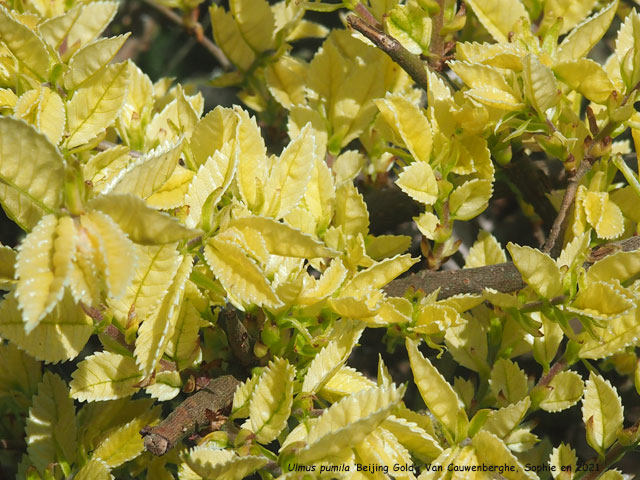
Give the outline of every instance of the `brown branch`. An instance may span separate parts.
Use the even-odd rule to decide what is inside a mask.
[[[411,53],[405,48],[394,38],[376,28],[354,14],[349,14],[347,17],[347,22],[350,27],[363,35],[383,51],[404,70],[407,72],[419,87],[426,91],[428,90],[428,84],[425,65],[419,57]]]
[[[444,44],[444,39],[441,35],[441,31],[444,25],[444,14],[445,0],[438,0],[439,11],[432,18],[432,26],[430,48],[430,53],[433,57],[431,65],[435,65],[440,68],[443,61],[445,45]]]
[[[225,70],[229,70],[232,65],[220,48],[202,34],[203,29],[200,23],[194,20],[185,21],[185,19],[170,9],[162,5],[156,3],[151,0],[141,0],[159,12],[174,23],[185,28],[194,35],[198,42],[213,55],[223,68]]]
[[[234,393],[240,382],[232,376],[226,375],[210,381],[204,388],[189,397],[183,402],[164,420],[154,427],[146,427],[139,432],[143,436],[145,449],[155,455],[160,456],[165,454],[184,438],[209,425],[211,412],[223,412],[231,408]]]
[[[425,270],[399,278],[389,283],[383,290],[390,296],[403,296],[409,288],[423,291],[428,294],[441,287],[438,299],[444,299],[455,295],[466,294],[479,294],[486,288],[491,288],[504,293],[513,292],[524,288],[525,284],[519,272],[512,262],[498,264],[475,268],[432,272]],[[640,237],[636,236],[623,240],[599,246],[593,249],[590,255],[590,261],[584,263],[584,267],[589,268],[596,259],[600,259],[619,251],[632,251],[640,249]]]
[[[546,388],[549,384],[557,374],[563,371],[568,367],[568,363],[566,359],[562,358],[554,364],[549,370],[548,372],[541,377],[536,386],[538,388]]]

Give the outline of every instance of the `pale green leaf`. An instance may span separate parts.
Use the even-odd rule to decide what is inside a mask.
[[[584,390],[584,384],[580,375],[572,371],[565,371],[557,374],[545,388],[549,391],[547,395],[540,403],[540,408],[549,412],[556,412],[564,410],[576,404],[582,397]]]
[[[143,379],[143,374],[139,371],[134,359],[110,352],[99,352],[85,358],[78,364],[78,368],[72,373],[72,380],[69,384],[71,388],[71,396],[76,400],[89,402],[116,399],[132,395],[139,389],[135,385]]]
[[[369,214],[365,203],[363,197],[352,183],[348,182],[340,186],[336,189],[335,212],[333,223],[336,226],[341,226],[344,233],[348,235],[356,235],[360,233],[365,236],[368,232],[369,226]]]
[[[50,463],[65,462],[71,463],[75,460],[76,452],[77,428],[73,400],[69,395],[69,389],[65,381],[56,374],[46,371],[38,388],[38,392],[33,398],[25,429],[27,449],[30,458],[40,470],[45,470]]]
[[[398,5],[385,15],[385,22],[389,34],[403,45],[407,50],[415,55],[428,54],[431,40],[432,21],[427,12],[421,8],[417,2],[410,2],[404,5]]]
[[[69,62],[69,69],[63,80],[65,88],[69,91],[77,88],[99,71],[111,61],[129,36],[129,33],[109,38],[103,38],[95,41],[78,50],[71,58]]]
[[[18,309],[18,302],[13,294],[7,295],[0,306],[0,336],[12,342],[35,358],[50,363],[55,363],[76,357],[83,349],[94,330],[93,322],[81,310],[75,303],[72,296],[68,292],[49,314],[45,316],[29,334],[25,333],[24,322],[21,313]]]
[[[548,0],[544,2],[544,14],[543,23],[550,27],[557,18],[562,18],[563,22],[560,32],[562,34],[566,33],[579,23],[584,20],[596,4],[596,0]]]
[[[256,436],[256,441],[266,445],[276,438],[285,427],[290,414],[293,401],[293,383],[295,375],[295,367],[289,364],[287,360],[280,358],[271,361],[260,377],[251,397],[249,408],[250,417],[247,423],[249,428]]]
[[[224,145],[229,144],[236,138],[237,133],[237,125],[239,121],[243,121],[245,117],[237,113],[234,109],[217,106],[205,116],[201,118],[194,128],[190,141],[190,146],[197,166],[203,165],[215,152],[223,149]],[[253,140],[258,143],[262,142],[262,156],[266,156],[266,150],[264,147],[264,141],[259,133],[255,120],[251,124],[258,133],[253,135]]]
[[[344,398],[327,409],[323,415],[312,425],[305,439],[307,446],[297,452],[296,459],[299,463],[308,464],[326,457],[336,456],[343,453],[345,449],[358,444],[370,433],[375,430],[382,421],[388,417],[392,409],[396,407],[401,400],[404,393],[405,387],[397,388],[393,385],[388,388],[376,387],[361,391]]]
[[[514,264],[521,274],[523,279],[539,296],[550,299],[563,293],[562,275],[558,266],[552,258],[540,251],[527,246],[519,246],[510,242],[507,247],[513,259]]]
[[[520,0],[509,1],[507,0],[486,0],[482,1],[474,0],[468,0],[467,3],[483,25],[489,32],[497,42],[507,43],[509,32],[514,30],[515,23],[522,17],[528,18],[527,12]]]
[[[605,239],[613,239],[619,237],[624,231],[624,219],[620,208],[610,200],[608,193],[604,192],[594,192],[588,191],[584,197],[582,202],[585,212],[587,221],[594,227],[598,237]]]
[[[91,459],[81,468],[75,476],[73,480],[113,480],[114,478],[106,464],[101,459]]]
[[[591,447],[601,455],[615,442],[617,433],[623,427],[623,405],[615,387],[610,382],[599,375],[592,372],[586,383],[582,408],[582,419],[585,424],[587,441]]]
[[[285,54],[265,69],[265,81],[269,91],[273,96],[284,108],[288,109],[295,105],[302,104],[305,102],[305,88],[307,72],[307,66],[301,61],[294,57]]]
[[[588,359],[598,359],[610,356],[621,351],[628,346],[637,344],[640,337],[640,309],[635,309],[633,312],[607,321],[605,327],[593,327],[595,338],[588,332],[584,332],[579,336],[579,340],[582,344],[580,351],[580,357]]]
[[[38,88],[30,90],[21,95],[17,101],[14,108],[14,117],[23,119],[36,127],[41,133],[45,134],[52,144],[58,144],[63,136],[66,123],[65,107],[60,95],[52,89],[45,86],[39,86]]]
[[[457,322],[450,325],[445,324],[440,327],[440,331],[445,331],[445,341],[450,352],[456,361],[460,364],[474,371],[488,373],[489,367],[487,363],[488,345],[486,333],[480,321],[470,320],[464,321],[461,325]]]
[[[249,404],[258,382],[260,378],[260,374],[256,372],[235,390],[232,405],[232,416],[236,418],[243,418],[249,416]]]
[[[169,339],[173,333],[183,298],[185,286],[193,266],[193,259],[191,255],[183,255],[179,260],[179,264],[172,282],[168,288],[162,292],[162,301],[148,316],[144,317],[135,342],[134,356],[141,371],[148,375],[152,374],[163,354]]]
[[[242,70],[248,70],[255,59],[255,54],[251,47],[243,37],[238,25],[234,20],[230,12],[226,12],[224,8],[214,4],[209,9],[215,42],[223,51],[232,63]]]
[[[331,221],[334,212],[335,196],[335,191],[334,180],[330,170],[323,158],[318,156],[315,161],[310,180],[304,195],[304,201],[309,211],[314,218],[316,223],[316,227],[315,231],[324,231]]]
[[[524,371],[520,369],[518,365],[512,361],[504,358],[499,358],[494,364],[491,372],[491,376],[489,380],[491,391],[496,398],[499,405],[504,406],[510,404],[517,403],[528,395],[528,386],[527,377]]]
[[[585,56],[604,35],[609,27],[615,15],[619,0],[615,0],[607,6],[581,23],[568,35],[567,35],[559,46],[556,55],[556,63],[561,63],[579,59]]]
[[[518,402],[496,410],[491,411],[480,431],[486,431],[495,435],[499,438],[504,439],[522,422],[531,404],[530,398],[528,396]]]
[[[89,202],[90,206],[110,216],[120,228],[133,242],[143,245],[160,245],[174,242],[194,237],[200,232],[186,227],[175,218],[146,206],[144,201],[132,195],[112,195],[96,197]]]
[[[69,134],[65,146],[70,149],[83,145],[101,133],[114,122],[122,106],[125,99],[129,70],[126,62],[106,66],[101,74],[88,80],[83,88],[76,91],[71,100],[67,102],[67,119]]]
[[[261,52],[273,48],[275,23],[275,19],[268,2],[265,0],[230,0],[229,5],[232,13],[243,39],[257,52]]]
[[[618,251],[594,263],[587,272],[586,279],[589,283],[600,281],[605,282],[609,282],[612,280],[617,280],[623,283],[640,272],[640,251],[637,250],[628,252]]]
[[[422,355],[418,349],[419,343],[408,338],[405,341],[415,382],[426,405],[438,421],[455,437],[459,436],[461,426],[466,432],[466,425],[468,421],[463,403],[451,386],[426,357]]]
[[[469,250],[469,252],[465,260],[464,268],[473,268],[502,263],[506,262],[506,254],[494,236],[489,232],[482,230],[478,235],[477,239]]]
[[[201,319],[200,314],[191,302],[187,300],[182,303],[178,318],[177,318],[172,336],[167,345],[166,352],[176,364],[177,368],[181,371],[185,368],[193,361],[192,356],[199,343],[199,330]]]
[[[31,403],[31,397],[36,394],[38,385],[42,377],[42,367],[41,363],[22,351],[13,343],[0,344],[0,354],[3,361],[0,365],[0,397],[13,397],[18,404],[26,406]],[[7,314],[6,307],[0,306],[0,315],[4,316]]]
[[[32,229],[42,216],[58,208],[62,201],[62,190],[64,175],[65,161],[56,147],[50,143],[46,136],[38,132],[26,122],[9,117],[0,117],[0,202],[7,215],[26,231]]]

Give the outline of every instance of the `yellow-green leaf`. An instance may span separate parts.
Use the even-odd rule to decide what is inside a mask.
[[[338,401],[342,398],[351,394],[374,387],[376,384],[358,371],[350,367],[343,365],[324,385],[318,394],[324,399],[334,403]],[[381,385],[387,387],[392,383],[390,381],[389,384]]]
[[[549,391],[547,395],[540,403],[540,408],[549,412],[556,412],[564,410],[576,404],[582,397],[584,390],[584,384],[580,375],[572,371],[565,371],[557,374],[545,388]]]
[[[69,135],[66,141],[66,147],[71,149],[84,144],[102,132],[114,122],[124,102],[129,71],[126,62],[106,66],[101,74],[88,80],[83,88],[77,90],[67,105],[67,119]]]
[[[620,208],[610,200],[608,193],[604,192],[593,192],[590,191],[586,193],[582,204],[585,210],[587,220],[595,229],[598,237],[605,239],[613,239],[618,237],[624,232],[624,219]]]
[[[230,0],[229,5],[232,13],[243,39],[257,52],[261,52],[273,48],[275,23],[275,19],[269,4],[266,0]]]
[[[60,206],[62,200],[63,172],[65,164],[63,157],[55,146],[50,143],[46,136],[38,132],[26,122],[9,117],[0,117],[0,202],[7,215],[23,229],[28,230],[34,227],[42,216],[53,211]]]
[[[556,80],[551,70],[545,65],[533,54],[528,54],[523,60],[523,77],[526,96],[529,101],[537,111],[540,116],[544,116],[547,109],[552,107],[557,103],[560,98],[557,85]]]
[[[65,462],[71,464],[75,459],[77,446],[76,444],[77,430],[74,405],[65,381],[56,374],[49,371],[46,371],[38,388],[38,392],[33,398],[25,429],[27,449],[30,458],[40,470],[45,470],[50,463]]]
[[[562,63],[578,59],[585,56],[602,37],[605,34],[613,19],[618,5],[618,0],[616,0],[578,25],[562,42],[559,46],[556,55],[556,63]]]
[[[483,230],[478,235],[477,239],[469,250],[469,253],[466,258],[464,268],[473,268],[502,263],[506,262],[506,254],[494,236],[490,233]]]
[[[558,447],[554,448],[549,458],[549,465],[556,468],[554,479],[557,480],[571,480],[573,477],[573,473],[577,471],[577,459],[576,452],[568,445],[562,442]]]
[[[173,217],[155,210],[145,205],[144,201],[132,195],[119,195],[111,194],[106,196],[99,196],[90,201],[90,206],[110,216],[129,237],[133,242],[143,245],[160,245],[174,242],[194,237],[200,232],[186,227]]]
[[[115,37],[99,39],[87,45],[76,52],[71,58],[69,62],[69,69],[67,73],[64,77],[64,85],[67,90],[74,90],[99,71],[111,61],[129,36],[129,33]]]
[[[295,105],[302,104],[305,102],[305,88],[307,72],[307,67],[303,62],[294,57],[285,54],[265,69],[265,80],[270,92],[273,96],[284,108],[288,109]]]
[[[71,388],[71,397],[80,401],[97,401],[108,400],[130,396],[139,389],[135,385],[143,378],[143,374],[139,371],[134,359],[110,352],[99,352],[85,358],[72,374],[72,380],[69,384]]]
[[[212,448],[205,445],[191,449],[185,457],[185,463],[180,465],[179,474],[179,478],[184,479],[231,480],[242,480],[256,470],[264,466],[269,461],[266,457],[252,456],[254,455],[239,456],[231,450],[224,450],[216,448]]]
[[[438,199],[438,187],[436,178],[430,165],[424,162],[415,162],[404,168],[398,177],[396,184],[406,193],[415,200],[426,205],[432,205]]]
[[[468,220],[475,217],[487,208],[488,202],[491,197],[493,189],[491,180],[485,179],[474,179],[464,183],[464,184],[454,190],[449,199],[450,212],[454,218],[461,220]]]
[[[531,404],[530,398],[528,396],[518,402],[490,412],[481,430],[489,432],[495,435],[499,438],[503,439],[509,435],[521,422],[524,418]]]
[[[257,441],[263,444],[267,444],[274,440],[285,427],[290,414],[293,400],[293,382],[295,375],[295,368],[284,359],[278,358],[271,361],[260,377],[251,398],[249,407],[250,417],[246,425],[256,436]]]
[[[602,66],[590,59],[585,58],[581,58],[576,60],[558,64],[554,66],[554,71],[561,80],[588,99],[596,103],[605,103],[615,88],[612,82]]]
[[[17,101],[14,108],[14,114],[17,118],[21,118],[33,125],[41,132],[44,133],[52,144],[58,144],[63,136],[66,123],[65,109],[64,104],[59,94],[50,88],[43,86],[39,86],[38,88],[30,90],[21,95]]]
[[[505,469],[503,474],[506,479],[511,480],[525,480],[523,479],[537,480],[538,476],[531,470],[526,470],[501,439],[489,432],[485,431],[480,431],[472,438],[472,443],[479,461],[479,465],[505,465],[512,468]]]
[[[348,235],[367,234],[369,226],[369,214],[365,203],[363,197],[352,183],[348,182],[340,186],[336,189],[335,214],[333,224],[337,226],[341,226],[344,233]]]
[[[607,256],[593,264],[587,272],[586,279],[589,283],[598,281],[609,282],[612,280],[617,280],[621,283],[626,281],[640,272],[640,251],[637,250],[628,252],[620,251]]]
[[[74,477],[75,480],[113,480],[114,478],[104,461],[100,459],[91,459],[85,464],[83,466]]]
[[[45,80],[50,63],[50,59],[45,45],[38,35],[32,30],[14,18],[11,14],[4,6],[0,6],[0,37],[3,43],[22,66],[32,73],[41,81]]]
[[[491,391],[496,398],[499,405],[504,406],[518,402],[527,396],[528,392],[528,388],[527,377],[523,370],[521,370],[517,364],[508,359],[500,358],[494,364],[491,373],[490,383]]]
[[[562,18],[563,22],[560,34],[563,34],[567,32],[580,22],[586,18],[596,4],[596,0],[547,0],[544,4],[544,14],[543,23],[548,26],[551,26],[557,18]]]
[[[453,437],[457,437],[465,433],[468,422],[463,403],[451,386],[426,357],[422,355],[418,349],[419,342],[407,338],[405,342],[415,382],[425,403],[431,412]]]
[[[513,29],[516,22],[522,17],[528,18],[527,12],[520,0],[486,0],[482,1],[474,0],[469,0],[467,3],[483,25],[489,32],[497,42],[507,43],[509,34]]]
[[[392,433],[402,445],[403,445],[417,458],[425,462],[430,462],[441,454],[443,449],[435,438],[429,433],[414,422],[397,416],[391,415],[382,423],[382,427]]]
[[[615,442],[617,433],[623,427],[623,405],[615,387],[607,380],[592,372],[586,383],[582,409],[582,417],[586,427],[588,444],[601,455]]]
[[[229,60],[242,70],[248,70],[255,59],[255,54],[251,47],[243,37],[238,25],[234,20],[230,12],[226,12],[224,8],[214,4],[210,6],[209,11],[213,27],[213,31],[215,42],[223,51]]]
[[[553,259],[540,251],[526,246],[519,246],[510,242],[507,247],[513,259],[514,263],[522,276],[524,281],[540,296],[548,299],[563,294],[562,275],[559,268]]]

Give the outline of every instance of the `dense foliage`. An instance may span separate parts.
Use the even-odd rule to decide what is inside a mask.
[[[588,0],[379,0],[332,2],[234,0],[207,8],[200,0],[160,0],[151,5],[193,34],[223,67],[210,84],[235,88],[243,106],[205,108],[203,94],[165,77],[153,82],[134,62],[117,55],[131,35],[101,36],[120,7],[115,1],[7,0],[0,5],[0,202],[6,215],[26,233],[17,246],[0,246],[0,424],[0,474],[32,479],[193,479],[414,478],[623,479],[624,457],[640,443],[638,412],[622,402],[621,395],[637,405],[640,376],[635,348],[640,344],[640,246],[637,240],[640,192],[633,142],[640,142],[640,115],[634,108],[640,84],[640,15],[624,2]],[[463,270],[439,271],[462,248],[456,229],[482,215],[495,198],[498,181],[508,186],[527,218],[546,240],[540,249],[508,243],[505,251],[493,234],[483,230],[465,252]],[[373,236],[363,193],[395,184],[418,212],[412,225],[422,256],[408,254],[413,238],[396,230]],[[371,329],[383,331],[375,380],[347,364]],[[575,445],[558,441],[546,428],[557,418],[581,418]],[[556,179],[557,188],[548,188],[537,180],[540,166]],[[322,20],[338,11],[342,24],[329,30]],[[311,53],[295,45],[316,38],[319,48]],[[595,46],[609,55],[604,63],[588,56]],[[211,22],[214,43],[205,36],[202,18]],[[396,363],[408,357],[405,382]]]

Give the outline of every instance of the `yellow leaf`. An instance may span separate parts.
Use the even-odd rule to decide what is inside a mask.
[[[432,30],[432,22],[427,12],[416,2],[410,2],[404,5],[398,5],[387,13],[384,18],[386,26],[390,35],[400,42],[407,50],[415,55],[428,54],[431,40]]]
[[[160,296],[161,302],[149,315],[143,318],[135,342],[134,356],[141,371],[146,375],[153,374],[157,364],[163,355],[169,339],[173,334],[183,297],[185,286],[193,266],[193,259],[191,255],[183,255],[179,260],[179,264],[172,282]]]
[[[507,43],[509,32],[514,30],[515,23],[522,17],[528,18],[527,11],[519,0],[512,1],[504,0],[486,0],[482,1],[474,0],[469,0],[467,3],[483,25],[489,32],[497,42]]]
[[[343,453],[345,449],[357,445],[370,433],[375,430],[378,426],[400,402],[405,391],[405,387],[397,388],[392,384],[390,387],[376,387],[361,391],[344,398],[327,409],[323,415],[312,425],[305,439],[307,446],[297,451],[296,461],[305,464],[312,463],[326,457],[336,456]]]
[[[591,101],[602,104],[606,101],[615,88],[609,77],[602,67],[591,59],[583,58],[575,60],[558,64],[554,66],[554,71],[559,78],[568,85]]]
[[[624,221],[622,213],[619,207],[610,200],[608,193],[604,192],[594,192],[588,191],[586,194],[582,203],[585,210],[587,220],[595,229],[598,237],[605,239],[613,239],[619,237],[624,231]]]
[[[628,346],[637,345],[640,337],[640,309],[636,309],[633,312],[607,321],[606,326],[602,328],[598,327],[593,328],[596,338],[593,338],[588,332],[584,332],[578,337],[582,345],[580,352],[580,357],[590,359],[598,359],[610,356],[623,350]]]
[[[540,296],[548,299],[563,294],[562,275],[558,266],[553,259],[540,251],[527,246],[521,247],[510,242],[507,247],[517,268],[520,272],[525,282]]]
[[[382,423],[382,427],[392,433],[402,445],[404,445],[414,456],[420,460],[428,463],[440,455],[443,450],[436,438],[416,423],[412,421],[396,416],[391,415]]]
[[[506,262],[506,254],[494,236],[487,231],[482,230],[478,235],[478,238],[470,249],[467,257],[465,260],[464,268],[473,268],[502,263]]]
[[[486,105],[500,109],[511,111],[522,109],[524,105],[520,99],[512,93],[498,88],[491,85],[486,85],[482,86],[478,86],[466,91],[465,94],[474,99]]]
[[[112,192],[118,194],[133,194],[143,198],[147,198],[157,191],[170,177],[178,164],[182,148],[182,139],[175,144],[166,144],[149,152],[137,160],[129,164],[114,180],[112,188],[107,188],[103,190],[106,194]]]
[[[126,98],[118,117],[118,122],[117,124],[118,132],[124,143],[134,149],[141,150],[145,149],[144,127],[149,120],[152,110],[153,105],[150,100],[153,96],[153,85],[149,77],[138,68],[133,62],[129,61],[129,81]]]
[[[275,358],[261,374],[252,396],[249,407],[250,417],[247,423],[249,428],[256,436],[257,441],[266,445],[276,438],[285,427],[290,414],[293,401],[293,383],[295,376],[295,367],[289,364],[287,360],[280,358]]]
[[[176,364],[179,371],[187,367],[193,360],[193,352],[198,348],[199,342],[200,314],[191,302],[185,299],[181,306],[178,318],[176,319],[174,328],[166,348],[166,352]]]
[[[466,182],[454,190],[449,199],[449,204],[451,215],[455,218],[461,220],[468,220],[475,217],[487,208],[489,199],[490,199],[493,191],[492,182],[486,179],[474,179]]]
[[[66,294],[53,310],[41,320],[38,326],[28,334],[25,332],[23,319],[18,307],[17,300],[13,294],[8,294],[0,306],[0,335],[21,348],[35,358],[50,363],[55,363],[76,357],[84,347],[94,330],[92,320],[83,314],[79,307],[75,304],[71,295]]]
[[[234,20],[231,13],[226,12],[224,8],[217,5],[211,5],[209,11],[213,28],[215,43],[220,47],[231,62],[244,71],[249,69],[255,59],[255,54],[251,47],[243,37],[238,25]]]
[[[540,408],[548,412],[558,412],[566,409],[576,404],[582,397],[584,389],[584,384],[580,375],[572,371],[565,371],[557,374],[545,388],[549,391],[547,395],[540,403]]]
[[[499,438],[503,439],[509,435],[521,422],[524,418],[531,404],[530,397],[526,397],[517,403],[490,412],[481,430],[489,432],[495,435]]]
[[[231,143],[236,138],[237,132],[237,124],[245,116],[240,116],[237,112],[230,108],[226,108],[217,106],[204,117],[200,119],[194,128],[190,141],[190,146],[197,166],[203,165],[217,150],[222,150],[224,145]],[[257,135],[253,135],[254,140],[262,141],[264,155],[266,155],[266,149],[264,149],[264,143],[258,129]],[[256,123],[253,129],[257,129]]]
[[[417,227],[422,234],[427,238],[432,240],[434,239],[434,235],[439,226],[439,220],[437,216],[430,212],[425,212],[417,217],[413,217]]]
[[[533,54],[528,54],[523,60],[523,77],[526,97],[534,108],[537,110],[540,116],[544,116],[547,109],[553,107],[558,101],[560,97],[556,80],[551,70],[545,65]]]
[[[402,140],[415,159],[424,162],[429,162],[432,148],[432,132],[430,124],[427,118],[419,107],[409,100],[400,95],[388,95],[385,99],[376,100],[375,102],[381,114],[385,121],[395,132]]]
[[[130,33],[114,37],[99,39],[87,45],[76,52],[71,58],[68,64],[69,69],[63,80],[65,88],[70,91],[82,86],[82,84],[98,72],[111,61],[129,36]]]
[[[511,468],[505,469],[503,474],[506,479],[511,480],[523,480],[528,479],[533,480],[537,480],[538,476],[530,470],[525,469],[523,465],[518,460],[508,448],[503,441],[493,434],[485,431],[480,431],[472,439],[472,444],[475,449],[480,465],[505,465]]]
[[[516,363],[508,359],[500,358],[494,364],[491,373],[490,383],[491,391],[496,398],[499,405],[504,406],[518,402],[527,396],[528,390],[527,376],[519,367]]]
[[[266,0],[231,0],[229,4],[231,11],[237,23],[243,39],[257,52],[261,52],[273,48],[275,20],[269,4]]]
[[[110,468],[115,468],[130,460],[134,459],[144,451],[144,441],[142,436],[139,432],[145,427],[158,419],[161,407],[157,406],[132,420],[124,425],[110,432],[106,438],[95,448],[91,456],[92,459],[100,459]]]
[[[341,226],[343,232],[347,235],[356,235],[358,234],[367,235],[369,226],[369,216],[367,208],[363,198],[352,183],[348,182],[336,188],[335,213],[333,224],[336,226]]]
[[[609,5],[579,24],[576,28],[569,33],[560,44],[556,53],[556,63],[561,63],[576,60],[586,55],[603,36],[609,27],[615,15],[619,0],[615,0]]]
[[[250,259],[240,247],[233,243],[215,237],[209,241],[204,250],[205,257],[214,274],[223,286],[229,295],[239,299],[244,304],[264,305],[268,307],[278,307],[281,303],[272,287],[267,280],[265,275],[255,262]]]
[[[573,303],[569,307],[565,307],[569,311],[583,314],[595,318],[603,320],[608,320],[629,313],[631,309],[636,307],[636,303],[630,297],[620,286],[614,283],[598,282],[590,282],[585,287],[581,288]]]
[[[249,208],[255,210],[261,206],[264,185],[268,170],[267,155],[266,147],[258,126],[255,117],[250,117],[246,111],[236,108],[236,114],[238,121],[237,129],[235,134],[236,142],[235,148],[238,149],[237,183],[241,197]]]
[[[304,200],[307,207],[317,222],[317,231],[323,231],[328,226],[334,213],[335,193],[335,189],[333,177],[322,156],[317,156],[315,160],[310,180],[304,195]]]
[[[584,20],[591,11],[597,2],[594,0],[549,0],[544,3],[544,11],[543,24],[550,27],[557,18],[562,18],[563,22],[560,34],[566,33],[579,23]]]
[[[62,137],[64,131],[66,119],[64,108],[64,104],[59,94],[47,87],[39,87],[23,94],[18,100],[15,106],[14,113],[17,118],[21,118],[35,126],[40,132],[44,133],[52,144],[58,144]]]
[[[487,337],[485,328],[477,321],[462,321],[462,317],[458,316],[453,318],[459,322],[444,330],[446,345],[454,359],[461,365],[485,375],[489,373],[489,367],[487,363],[488,345]]]
[[[154,208],[166,210],[176,208],[185,204],[185,198],[187,194],[189,186],[193,180],[194,172],[178,164],[168,180],[150,196],[146,200],[147,205]]]
[[[432,205],[438,199],[438,187],[436,178],[430,165],[424,162],[415,162],[404,168],[398,177],[396,184],[406,193],[415,200],[427,205]]]
[[[601,455],[615,442],[617,433],[623,427],[623,405],[615,387],[607,380],[592,372],[586,383],[582,408],[582,417],[586,427],[586,435],[588,444]]]
[[[217,150],[199,169],[189,186],[185,200],[185,204],[189,206],[189,212],[185,224],[192,229],[203,222],[210,222],[211,220],[201,218],[203,211],[208,211],[210,216],[212,210],[218,203],[231,183],[235,173],[238,160],[237,149],[235,155],[230,156],[228,152]]]
[[[110,299],[109,303],[117,320],[124,326],[136,325],[143,320],[153,316],[161,304],[164,294],[170,287],[180,264],[181,259],[176,249],[176,244],[167,244],[162,246],[144,246],[136,245],[136,255],[138,259],[133,280],[127,287],[123,296],[117,299]]]
[[[345,286],[342,290],[342,295],[352,295],[360,297],[371,291],[377,290],[388,284],[392,280],[406,271],[420,259],[416,258],[412,258],[409,253],[404,255],[398,255],[392,258],[383,260],[368,268],[356,274]]]
[[[209,447],[205,445],[197,447],[191,449],[185,457],[185,463],[181,464],[179,470],[179,477],[191,479],[203,478],[221,480],[242,480],[256,470],[263,467],[269,460],[265,457],[249,455],[243,456],[239,456],[233,451]]]
[[[107,352],[99,352],[87,357],[78,364],[78,368],[72,373],[72,380],[69,385],[71,389],[71,397],[77,400],[91,402],[127,397],[135,393],[139,388],[135,386],[144,376],[138,369],[133,358]]]
[[[459,326],[463,321],[461,316],[452,307],[436,304],[428,304],[420,309],[419,315],[414,325],[410,329],[416,332],[428,335],[446,332],[449,328]]]
[[[136,262],[136,252],[132,243],[114,222],[110,217],[98,211],[92,211],[86,216],[97,229],[97,233],[100,237],[101,252],[104,259],[104,266],[103,273],[106,279],[106,284],[111,296],[116,299],[123,295],[127,287],[130,283],[134,275]]]
[[[248,229],[256,231],[262,237],[269,252],[274,255],[304,258],[333,257],[337,256],[338,252],[328,248],[320,242],[312,237],[297,230],[283,223],[264,217],[243,217],[232,220],[227,226],[244,230]]]
[[[313,165],[317,157],[316,140],[311,125],[307,124],[296,138],[291,141],[274,164],[265,188],[265,205],[262,211],[278,219],[286,216],[299,201],[303,197],[310,179],[311,171],[308,165]]]
[[[61,205],[65,162],[58,149],[49,142],[46,137],[25,122],[9,117],[0,117],[0,201],[7,215],[26,231],[34,227],[43,215],[52,212]]]
[[[329,379],[319,392],[320,397],[334,403],[347,396],[360,391],[375,387],[375,383],[353,368],[343,365]]]
[[[358,326],[353,322],[343,320],[341,323],[336,324],[333,335],[335,338],[330,340],[328,344],[313,358],[305,374],[301,392],[315,394],[341,369],[357,343],[364,329],[362,326]]]
[[[235,418],[243,418],[249,416],[249,409],[248,407],[254,391],[260,377],[260,373],[254,372],[252,376],[243,383],[235,390],[232,405],[232,416]]]
[[[128,75],[127,62],[106,66],[103,73],[88,80],[83,88],[77,90],[67,105],[67,118],[69,135],[66,141],[66,147],[71,149],[84,144],[102,132],[114,122],[121,108],[125,98]]]
[[[27,71],[31,73],[40,81],[44,81],[47,75],[50,63],[50,58],[44,43],[34,31],[21,23],[15,20],[9,11],[4,6],[0,6],[0,38],[9,51]]]
[[[28,455],[39,470],[44,471],[50,463],[67,462],[71,465],[75,459],[77,430],[74,404],[69,395],[69,390],[65,381],[56,374],[46,371],[38,388],[38,392],[33,398],[25,430]]]
[[[21,244],[16,260],[16,277],[18,281],[16,289],[16,294],[24,320],[26,334],[30,333],[61,299],[64,293],[64,288],[70,274],[71,264],[74,254],[74,231],[73,220],[69,217],[62,217],[59,222],[53,215],[48,215],[42,219],[34,229]]]
[[[558,447],[554,448],[549,458],[549,465],[555,467],[557,473],[554,479],[557,480],[571,480],[573,477],[573,472],[577,472],[577,459],[576,452],[568,445],[562,442]]]
[[[174,242],[194,237],[200,232],[186,227],[173,217],[155,210],[147,206],[144,201],[132,195],[111,195],[97,197],[88,202],[91,207],[108,215],[115,221],[123,232],[127,234],[133,242],[143,245],[160,245]]]
[[[265,69],[265,80],[270,92],[273,96],[284,108],[289,109],[294,105],[303,104],[305,101],[305,90],[307,71],[307,67],[303,62],[292,56],[285,54]]]
[[[463,403],[451,386],[442,376],[429,360],[422,355],[418,349],[419,342],[407,338],[405,342],[415,382],[426,405],[431,412],[454,438],[466,433],[468,421]]]
[[[296,301],[302,305],[312,305],[318,302],[332,294],[338,289],[345,279],[348,271],[340,259],[334,259],[326,269],[320,278],[316,279],[310,275],[305,278],[304,287]]]
[[[79,480],[113,480],[114,476],[110,474],[110,470],[102,459],[91,459],[85,464],[80,469],[75,476],[74,479]]]

